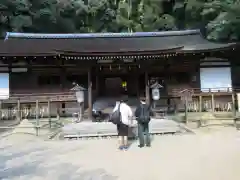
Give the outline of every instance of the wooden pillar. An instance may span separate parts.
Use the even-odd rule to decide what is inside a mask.
[[[91,74],[91,69],[89,69],[88,72],[88,118],[91,119],[92,119],[92,80],[91,76],[92,72]]]
[[[0,120],[2,120],[2,113],[3,115],[2,110],[2,101],[0,101]]]
[[[49,126],[51,129],[51,111],[50,100],[48,100],[48,107],[47,105],[48,109],[48,116]]]
[[[185,123],[189,122],[188,121],[188,100],[186,99],[184,100],[185,108]]]
[[[215,107],[214,94],[212,94],[211,97],[212,111],[213,113],[215,111]]]
[[[148,72],[145,72],[145,91],[146,101],[149,105],[150,103],[150,95],[149,82]]]
[[[199,99],[199,112],[202,112],[202,96],[200,94]]]
[[[61,62],[60,69],[60,86],[62,87],[60,87],[63,92],[65,90],[66,76],[66,72],[64,66],[64,59],[61,59],[60,62]],[[66,106],[65,102],[60,102],[59,105],[60,103],[59,108],[62,110],[60,111],[58,112],[62,115],[65,114],[65,106]]]
[[[136,77],[136,88],[137,86],[136,93],[137,97],[141,96],[140,95],[139,88],[140,90],[139,83],[139,74],[137,74]]]
[[[235,93],[233,91],[232,96],[232,107],[233,117],[235,118],[236,117],[236,113],[235,102]]]
[[[96,95],[99,96],[99,77],[97,73],[96,76]]]
[[[21,107],[20,100],[18,100],[17,103],[17,119],[20,120],[21,120]]]
[[[65,74],[65,70],[62,66],[60,72],[60,83],[61,89],[64,89],[65,85],[65,78],[66,80]]]
[[[36,129],[36,136],[40,135],[39,134],[39,128],[40,124],[39,119],[39,103],[37,99],[36,102],[36,109],[35,107],[36,115],[36,127],[35,125]]]

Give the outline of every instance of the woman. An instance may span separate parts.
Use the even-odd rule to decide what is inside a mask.
[[[130,106],[126,104],[127,100],[126,98],[120,101],[121,102],[116,102],[116,105],[113,111],[114,112],[118,110],[118,108],[119,108],[121,116],[121,120],[119,124],[117,124],[117,128],[119,140],[119,149],[121,150],[128,149],[128,141],[129,125],[131,125],[132,117],[133,114]]]

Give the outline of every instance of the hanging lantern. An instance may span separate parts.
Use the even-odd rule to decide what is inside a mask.
[[[126,81],[122,81],[122,85],[121,83],[122,87],[122,88],[126,88],[127,86],[127,82]]]

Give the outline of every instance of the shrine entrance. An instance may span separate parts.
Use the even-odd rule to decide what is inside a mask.
[[[102,64],[96,67],[96,81],[97,97],[106,97],[121,98],[122,96],[137,97],[139,92],[139,82],[140,78],[139,73],[139,69],[138,65],[134,64],[127,64],[129,65],[123,64]]]
[[[138,96],[138,91],[139,87],[138,82],[139,81],[138,77],[133,77],[129,75],[103,75],[99,77],[100,84],[99,82],[99,96],[110,97],[121,97],[127,95],[127,96],[136,97]]]

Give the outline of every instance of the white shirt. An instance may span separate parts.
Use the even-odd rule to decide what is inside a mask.
[[[142,103],[140,104],[145,104],[147,103],[143,101],[139,101]]]
[[[133,113],[131,108],[125,103],[121,103],[120,107],[120,111],[122,119],[121,119],[123,124],[130,125],[132,124],[132,119]],[[120,102],[116,102],[115,109],[114,107],[113,112],[114,112],[119,109],[118,108]]]

